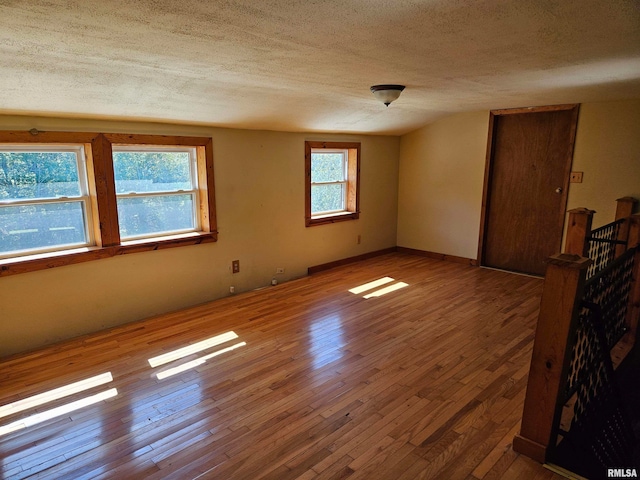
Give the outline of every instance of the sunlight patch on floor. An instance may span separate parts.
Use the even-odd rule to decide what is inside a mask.
[[[151,367],[154,368],[183,358],[190,355],[201,352],[207,349],[237,338],[239,337],[234,331],[230,331],[223,334],[218,335],[185,347],[180,348],[172,351],[149,359],[148,361]]]
[[[111,372],[101,374],[29,397],[0,407],[0,418],[38,407],[57,400],[109,383],[113,380]],[[42,412],[37,413],[0,427],[0,436],[23,429],[42,422],[51,419],[116,396],[118,393],[116,388],[112,388],[106,391],[85,397]]]
[[[392,282],[395,282],[395,279],[390,277],[385,277],[372,281],[350,289],[349,292],[358,295],[362,293]],[[363,296],[364,299],[379,297],[408,286],[408,284],[404,282],[397,282],[397,283],[369,293]]]
[[[208,360],[217,356],[236,349],[246,345],[246,342],[241,342],[228,347],[227,347],[217,351],[196,359],[177,366],[157,373],[156,376],[159,380],[178,374],[203,364]]]
[[[353,288],[348,291],[351,293],[356,294],[356,295],[380,286],[394,281],[394,279],[390,277],[384,277],[377,280],[370,282],[364,284]]]
[[[0,418],[39,406],[91,388],[111,382],[113,379],[111,372],[108,372],[76,382],[39,394],[5,405],[0,406]]]
[[[399,282],[384,288],[380,289],[368,294],[362,297],[366,299],[370,298],[379,297],[398,290],[404,288],[408,286],[408,284],[404,282]]]
[[[53,418],[78,410],[82,408],[116,396],[118,393],[116,387],[106,391],[87,397],[81,399],[25,418],[0,427],[0,436],[23,429]]]

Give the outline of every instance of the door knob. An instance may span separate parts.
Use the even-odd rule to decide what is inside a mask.
[[[556,191],[554,192],[559,194],[563,192],[563,191],[562,187],[558,187],[554,190]]]

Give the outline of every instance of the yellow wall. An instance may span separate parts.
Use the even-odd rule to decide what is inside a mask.
[[[585,207],[596,211],[593,222],[594,228],[614,221],[616,204],[615,200],[620,197],[629,196],[640,199],[640,99],[632,100],[613,102],[589,103],[581,105],[574,152],[573,171],[584,171],[583,183],[570,185],[568,201],[568,208]]]
[[[70,266],[0,278],[0,357],[94,331],[215,299],[228,295],[230,284],[239,292],[269,285],[277,267],[285,267],[285,274],[276,276],[280,282],[305,275],[307,267],[386,248],[396,246],[399,137],[290,133],[154,124],[0,116],[0,129],[122,132],[179,135],[211,136],[213,143],[219,239],[217,243],[184,247],[127,255]],[[304,222],[304,140],[361,141],[361,214],[359,220],[306,228]],[[241,273],[231,275],[229,268],[233,259],[240,259]],[[356,241],[359,234],[362,242],[359,246]]]
[[[477,254],[489,113],[484,111],[452,115],[424,127],[401,138],[400,157],[398,232],[398,246],[475,259]]]
[[[456,114],[437,121],[401,138],[400,153],[398,235],[398,246],[476,259],[477,255],[488,128],[489,111]],[[567,208],[584,207],[596,210],[594,226],[608,223],[614,219],[616,199],[623,196],[640,197],[640,99],[623,101],[590,103],[581,104],[574,153],[573,170],[585,172],[583,184],[570,184]]]
[[[416,249],[475,259],[477,254],[489,111],[454,114],[401,137],[290,133],[90,120],[0,116],[1,129],[97,131],[208,136],[213,137],[219,238],[217,243],[129,255],[0,279],[0,357],[71,337],[226,296],[232,284],[238,292],[268,285],[278,266],[287,269],[278,281],[304,276],[307,267],[397,245]],[[640,195],[640,100],[583,104],[580,111],[573,166],[573,170],[584,172],[584,183],[570,185],[568,208],[583,206],[596,210],[595,226],[613,220],[616,197]],[[357,221],[304,228],[303,148],[305,140],[362,141],[361,218]],[[230,261],[240,259],[242,272],[233,276],[229,271]],[[357,235],[362,235],[362,244],[356,245]]]

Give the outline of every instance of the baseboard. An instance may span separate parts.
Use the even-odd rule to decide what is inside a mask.
[[[308,267],[308,273],[309,275],[323,271],[328,270],[332,268],[364,260],[386,254],[393,253],[397,251],[397,247],[391,247],[384,249],[375,251],[351,257],[346,258],[323,264],[310,267]]]
[[[469,265],[473,266],[477,266],[477,260],[469,258],[456,256],[426,251],[404,247],[396,246],[397,252],[421,256],[436,259]]]
[[[402,253],[426,257],[441,260],[475,266],[477,265],[477,260],[468,258],[426,251],[404,247],[397,246],[342,259],[319,265],[308,267],[308,273],[309,275],[330,269],[336,267],[364,260],[385,254],[397,252]]]

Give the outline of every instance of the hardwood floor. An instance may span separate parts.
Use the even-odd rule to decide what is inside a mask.
[[[0,406],[108,372],[103,384],[0,418],[0,430],[38,412],[46,412],[81,399],[117,389],[116,396],[0,436],[0,475],[7,478],[293,479],[540,479],[561,478],[536,463],[511,451],[511,440],[519,429],[542,280],[405,254],[390,254],[272,287],[102,332],[0,362]],[[237,337],[161,366],[151,367],[148,359],[233,331]],[[407,286],[379,297],[362,298],[373,290],[353,294],[347,290],[386,276],[395,279],[373,291],[404,281]],[[237,346],[183,372],[159,380],[156,374],[231,346]]]

